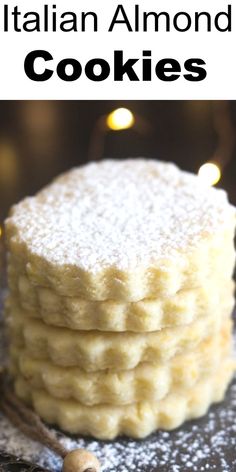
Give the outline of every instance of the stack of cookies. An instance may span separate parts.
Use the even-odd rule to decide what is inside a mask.
[[[144,437],[159,428],[170,429],[178,427],[186,420],[204,415],[211,404],[222,400],[233,375],[234,367],[232,348],[233,271],[235,259],[234,240],[236,210],[229,204],[225,191],[205,187],[198,177],[179,170],[174,164],[142,159],[124,161],[103,161],[86,165],[61,176],[34,197],[27,198],[13,208],[6,222],[8,263],[9,296],[6,303],[6,316],[9,329],[11,368],[16,393],[21,399],[31,405],[45,421],[71,433],[91,435],[98,438],[110,439],[122,434],[134,437]]]

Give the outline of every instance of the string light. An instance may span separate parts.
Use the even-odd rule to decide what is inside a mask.
[[[198,172],[199,176],[206,185],[213,186],[217,184],[220,181],[221,177],[221,171],[218,165],[213,162],[207,162],[201,166]]]
[[[134,124],[135,123],[135,119],[133,114],[129,109],[125,108],[118,108],[109,114],[106,121],[108,128],[114,131],[118,131],[127,129],[131,128]]]

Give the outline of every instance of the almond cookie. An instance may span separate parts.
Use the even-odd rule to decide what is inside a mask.
[[[187,290],[182,290],[172,297],[160,299],[145,299],[138,302],[122,302],[110,300],[99,302],[70,297],[64,297],[57,294],[50,289],[33,285],[26,276],[20,276],[16,288],[11,294],[11,305],[20,307],[29,317],[41,319],[45,324],[79,330],[97,330],[115,332],[131,331],[136,332],[144,332],[157,331],[167,327],[183,326],[192,322],[203,315],[208,316],[217,309],[222,299],[232,300],[235,285],[232,280],[226,282],[222,278],[208,281],[204,286]]]
[[[13,208],[6,222],[6,235],[8,247],[12,260],[11,278],[15,274],[26,274],[33,284],[51,289],[59,295],[98,301],[108,300],[135,301],[151,298],[174,296],[179,290],[201,286],[225,267],[225,277],[231,277],[234,263],[232,256],[235,225],[235,209],[229,204],[225,191],[205,187],[197,176],[181,171],[173,164],[141,159],[122,161],[110,160],[92,163],[64,174],[34,197],[25,199]]]
[[[56,424],[63,430],[73,434],[89,435],[101,439],[113,439],[121,434],[136,438],[143,438],[158,429],[172,430],[178,427],[185,421],[203,416],[212,404],[221,401],[232,378],[236,363],[230,358],[222,361],[218,372],[199,382],[193,387],[180,392],[173,391],[162,400],[153,403],[144,401],[124,406],[107,405],[85,406],[73,400],[63,400],[52,397],[45,390],[33,389],[21,376],[15,381],[15,389],[18,396],[33,407],[43,420],[50,424]]]
[[[77,331],[45,325],[42,321],[26,317],[23,311],[9,308],[7,320],[12,346],[26,348],[34,358],[48,360],[59,366],[77,366],[89,372],[94,372],[105,369],[126,370],[134,368],[143,361],[152,363],[165,362],[178,353],[194,349],[202,341],[211,335],[217,333],[228,318],[232,310],[233,302],[232,300],[230,309],[226,300],[224,307],[220,306],[217,311],[208,316],[203,316],[192,323],[183,327],[167,328],[160,331],[147,333],[135,333],[129,332],[115,333],[95,331]]]
[[[177,392],[194,386],[198,381],[203,380],[216,371],[224,358],[232,354],[232,339],[231,334],[232,322],[227,320],[220,332],[202,342],[192,351],[177,355],[168,362],[156,364],[143,363],[131,370],[123,371],[101,371],[89,373],[76,367],[59,367],[48,361],[34,359],[27,350],[11,348],[12,362],[12,372],[16,377],[19,373],[32,388],[42,389],[49,393],[52,397],[60,399],[73,399],[85,405],[107,404],[116,405],[125,405],[142,401],[157,402],[173,391]]]

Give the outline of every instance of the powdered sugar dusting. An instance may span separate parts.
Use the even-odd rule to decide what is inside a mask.
[[[228,202],[225,191],[205,187],[197,176],[179,170],[174,164],[142,159],[129,159],[125,161],[106,160],[99,163],[91,163],[85,166],[71,171],[55,180],[52,185],[40,192],[36,197],[28,198],[16,206],[9,221],[18,231],[21,239],[33,253],[53,263],[60,264],[72,264],[95,273],[104,267],[115,266],[119,269],[124,270],[158,263],[162,257],[169,258],[176,257],[179,250],[194,248],[203,237],[230,223],[235,212]]]
[[[143,472],[152,472],[156,471],[167,472],[180,472],[187,471],[196,472],[203,471],[232,472],[236,467],[236,426],[235,422],[236,406],[236,380],[230,389],[224,404],[212,408],[208,415],[200,420],[187,424],[179,430],[174,432],[159,432],[144,440],[138,441],[125,439],[112,442],[105,442],[81,439],[75,440],[61,436],[61,441],[69,450],[78,447],[84,447],[95,453],[102,463],[102,472],[126,472],[130,471]],[[38,444],[28,440],[15,429],[7,420],[0,416],[0,449],[20,456],[27,460],[38,463],[52,472],[61,472],[61,461],[52,453]]]

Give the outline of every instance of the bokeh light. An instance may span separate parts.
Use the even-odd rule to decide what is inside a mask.
[[[135,119],[133,114],[129,109],[125,108],[120,108],[113,111],[108,115],[106,123],[107,123],[108,128],[114,131],[124,130],[127,129],[131,128],[134,124],[135,123]]]
[[[200,167],[198,174],[201,179],[206,185],[213,186],[215,185],[220,181],[221,177],[221,171],[218,165],[213,162],[207,162]]]

